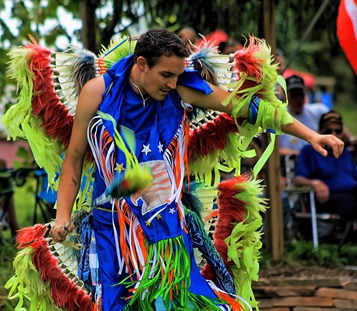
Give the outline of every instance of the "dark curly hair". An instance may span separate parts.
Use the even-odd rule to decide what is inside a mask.
[[[149,68],[153,67],[156,63],[158,58],[163,55],[168,56],[174,55],[185,58],[189,56],[189,52],[180,38],[174,33],[164,28],[154,28],[142,34],[139,38],[136,44],[134,52],[134,60],[136,61],[139,56],[143,56],[147,61]]]

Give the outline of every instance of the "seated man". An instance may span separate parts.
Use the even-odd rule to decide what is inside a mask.
[[[357,181],[356,164],[346,146],[338,159],[329,154],[327,157],[323,157],[306,144],[301,151],[297,161],[294,182],[295,185],[305,185],[314,187],[316,195],[316,204],[317,212],[331,213],[340,215],[343,219],[352,220],[356,218],[357,214]],[[342,116],[337,112],[332,110],[320,117],[319,128],[320,133],[328,134],[332,134],[340,138],[343,131]]]
[[[303,78],[297,75],[293,75],[285,79],[287,90],[288,104],[287,108],[290,114],[293,116],[306,126],[315,131],[318,131],[318,124],[321,114],[328,112],[328,108],[323,103],[306,103],[306,88]],[[294,176],[294,172],[296,164],[296,160],[302,148],[306,145],[305,141],[294,136],[286,134],[279,136],[280,146],[279,151],[281,158],[281,165],[282,187],[290,185]],[[298,203],[291,200],[284,191],[282,194],[282,200],[284,212],[284,220],[285,226],[288,226],[291,221],[290,217],[292,208]],[[284,66],[284,59],[281,53],[279,53],[274,56],[276,56],[276,60],[280,65],[282,67],[277,69],[280,74]],[[281,88],[280,92],[281,98],[284,100],[285,96]]]
[[[0,231],[5,228],[9,227],[11,231],[11,240],[14,241],[19,227],[17,222],[14,204],[13,191],[13,187],[10,178],[11,178],[10,174],[7,170],[6,163],[4,159],[0,159],[0,217]]]

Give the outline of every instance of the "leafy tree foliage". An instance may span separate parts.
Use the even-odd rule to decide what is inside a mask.
[[[198,0],[194,1],[136,0],[0,0],[0,12],[5,13],[0,15],[0,56],[2,60],[7,59],[7,54],[11,48],[23,44],[30,33],[36,39],[51,47],[60,50],[65,47],[58,44],[58,38],[65,38],[69,44],[82,44],[86,48],[94,52],[98,52],[102,45],[107,46],[114,35],[118,33],[125,34],[129,33],[128,26],[135,25],[138,32],[144,23],[146,27],[163,26],[175,31],[184,26],[192,26],[198,33],[206,34],[218,29],[222,29],[232,37],[244,43],[244,36],[249,34],[258,35],[260,26],[259,21],[261,16],[264,1],[272,1],[275,6],[275,16],[277,47],[284,51],[287,60],[294,68],[310,72],[317,75],[336,76],[337,88],[342,88],[339,84],[341,80],[351,81],[349,88],[354,89],[356,83],[355,76],[348,64],[339,46],[336,34],[336,23],[339,1],[333,1],[289,0],[285,1],[271,0]],[[5,85],[11,83],[5,75],[7,63],[3,61],[0,66],[0,99],[5,91]],[[311,31],[306,32],[323,4],[324,8]],[[64,13],[71,17],[63,22]]]

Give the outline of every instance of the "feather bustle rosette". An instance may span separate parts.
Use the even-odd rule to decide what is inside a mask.
[[[265,51],[263,48],[265,46],[262,41],[254,37],[250,36],[249,41],[247,40],[248,45],[246,44],[243,49],[238,50],[234,53],[235,65],[239,72],[244,72],[250,77],[254,78],[259,83],[263,77],[264,73],[262,69],[263,66],[266,61],[271,59],[270,50],[268,47]]]
[[[23,48],[31,50],[31,58],[29,60],[29,68],[34,73],[32,106],[33,114],[42,118],[42,126],[47,136],[58,140],[65,149],[68,147],[72,128],[74,120],[74,116],[70,114],[68,108],[63,104],[61,102],[55,90],[53,79],[53,70],[51,66],[51,51],[48,49],[37,44],[35,40],[31,38],[32,43],[29,43]]]
[[[33,37],[29,35],[30,41],[26,45],[14,50],[9,53],[10,60],[8,69],[10,77],[16,80],[18,91],[18,102],[11,106],[2,117],[2,121],[8,130],[8,138],[15,140],[20,137],[28,141],[35,161],[40,168],[44,168],[48,175],[48,185],[55,190],[58,185],[58,174],[63,161],[63,155],[68,147],[74,121],[75,105],[68,101],[67,95],[74,91],[64,93],[63,85],[58,76],[60,70],[56,66],[54,58],[59,54],[39,45]],[[65,85],[71,84],[74,69],[73,65],[66,78],[69,82]],[[88,150],[85,162],[91,162],[91,154]],[[59,68],[70,67],[70,64],[62,64]]]
[[[245,45],[244,48],[239,50],[234,53],[234,62],[238,72],[238,76],[241,80],[243,76],[247,77],[240,89],[249,89],[261,83],[262,89],[256,94],[262,98],[266,92],[270,93],[274,90],[274,86],[276,83],[278,75],[277,70],[278,65],[272,62],[273,58],[271,54],[271,49],[265,42],[265,40],[250,36]]]
[[[263,132],[269,129],[274,130],[278,135],[282,135],[282,126],[293,122],[292,118],[286,109],[288,103],[283,103],[277,96],[276,86],[279,80],[279,76],[277,72],[278,65],[273,61],[273,57],[271,53],[271,48],[266,44],[265,40],[250,36],[249,39],[243,49],[236,51],[234,55],[235,65],[237,69],[237,81],[231,85],[234,89],[224,102],[225,106],[231,100],[233,105],[232,117],[238,117],[241,111],[246,110],[250,103],[252,96],[255,95],[261,99],[256,124],[247,126],[250,131],[256,133],[258,127],[261,127]],[[280,77],[280,81],[284,78]]]
[[[271,48],[266,44],[265,40],[250,36],[249,36],[244,47],[234,53],[234,60],[237,76],[237,82],[233,83],[234,90],[232,92],[232,96],[239,95],[237,99],[237,103],[240,103],[246,99],[248,105],[252,95],[256,95],[274,107],[280,109],[285,109],[287,103],[282,103],[277,97],[276,86],[278,81],[277,64],[273,61],[273,57],[271,53]],[[234,105],[233,114],[236,118],[237,111],[235,102]],[[291,123],[291,120],[286,120],[286,122]],[[273,125],[270,128],[275,129]]]
[[[228,138],[228,134],[237,132],[238,130],[234,119],[225,113],[221,113],[217,115],[213,121],[210,121],[195,129],[190,129],[189,140],[188,154],[187,155],[190,162],[196,161],[203,157],[207,156],[209,154],[214,150],[223,150],[226,146]]]
[[[215,247],[221,256],[230,274],[233,275],[229,267],[233,263],[228,260],[228,253],[227,255],[228,247],[224,240],[230,235],[236,224],[245,220],[247,214],[246,203],[236,197],[237,193],[244,191],[244,187],[240,187],[243,181],[247,181],[250,178],[246,175],[243,175],[221,182],[218,186],[219,193],[218,198],[218,216],[213,238]],[[202,273],[205,277],[214,281],[216,278],[210,266],[207,264],[203,267]]]
[[[35,267],[36,268],[45,287],[49,284],[52,301],[59,307],[69,311],[86,310],[95,310],[96,306],[92,301],[92,299],[90,295],[71,280],[63,271],[59,266],[59,261],[51,252],[48,245],[49,241],[45,236],[48,230],[48,228],[44,225],[38,224],[32,227],[21,229],[18,234],[16,242],[19,249],[32,248],[32,262]]]
[[[258,306],[258,302],[255,300],[252,288],[252,281],[258,281],[260,250],[262,245],[261,238],[261,230],[263,223],[262,214],[266,211],[267,205],[267,200],[262,197],[263,188],[260,181],[244,174],[221,182],[218,186],[219,193],[217,202],[218,204],[218,216],[216,222],[216,226],[213,237],[213,242],[217,250],[220,254],[228,271],[232,276],[237,293],[254,308]],[[216,282],[216,277],[208,262],[204,267],[202,273],[204,277]]]

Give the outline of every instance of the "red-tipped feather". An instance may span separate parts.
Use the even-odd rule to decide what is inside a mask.
[[[235,65],[239,72],[243,72],[247,74],[247,75],[251,77],[255,77],[256,81],[259,82],[263,75],[262,66],[265,62],[265,58],[258,58],[257,55],[261,50],[259,43],[254,37],[250,36],[249,39],[249,45],[244,47],[244,49],[239,50],[235,52],[234,57],[235,61]]]
[[[245,221],[247,211],[245,207],[246,203],[236,198],[236,195],[242,191],[240,185],[249,179],[249,175],[241,175],[222,182],[218,186],[219,193],[218,198],[218,217],[213,238],[215,247],[221,256],[227,268],[228,272],[232,275],[232,273],[229,267],[233,263],[228,261],[228,257],[227,254],[228,248],[224,240],[231,234],[233,229],[238,222]],[[214,281],[217,280],[209,264],[206,264],[201,272],[203,276]]]
[[[274,87],[278,75],[277,72],[277,64],[272,63],[271,49],[265,42],[264,40],[252,36],[251,35],[247,41],[248,45],[245,45],[243,49],[236,51],[234,55],[235,65],[238,75],[238,79],[243,79],[242,84],[239,91],[252,89],[259,84],[260,86],[255,92],[256,95],[263,99],[270,99],[274,98]]]
[[[41,116],[43,121],[42,125],[46,134],[49,137],[57,139],[66,149],[68,147],[74,119],[73,115],[70,114],[68,108],[62,103],[57,95],[53,82],[53,71],[51,67],[51,51],[48,49],[38,45],[34,38],[30,37],[32,43],[27,44],[24,48],[33,50],[31,60],[29,66],[32,72],[35,74],[34,83],[32,106],[34,116]]]
[[[196,161],[198,158],[203,157],[209,154],[214,150],[223,150],[226,146],[228,134],[231,133],[237,132],[237,126],[235,122],[232,117],[225,113],[221,113],[212,121],[206,123],[200,127],[195,129],[191,129],[190,132],[188,152],[187,156],[190,162]]]
[[[51,296],[54,301],[59,307],[64,308],[69,311],[82,310],[91,310],[96,308],[92,301],[91,296],[85,291],[75,284],[62,270],[59,266],[57,257],[53,256],[48,246],[48,242],[45,236],[48,229],[45,225],[38,224],[32,227],[21,229],[18,234],[17,239],[18,248],[33,247],[32,262],[40,273],[40,277],[43,282],[50,282]]]
[[[51,294],[52,298],[60,308],[65,308],[70,311],[79,310],[90,310],[92,307],[92,298],[88,294],[65,275],[58,265],[58,260],[51,253],[48,247],[48,242],[44,239],[34,248],[33,259],[34,264],[40,272],[41,278],[44,282],[50,282],[51,286]]]
[[[16,242],[18,246],[18,248],[24,248],[33,243],[43,238],[48,228],[45,225],[41,224],[36,224],[35,226],[26,228],[19,230],[16,238]]]

